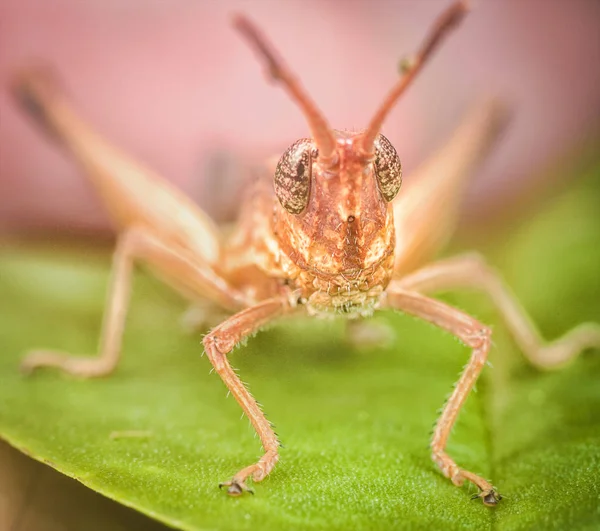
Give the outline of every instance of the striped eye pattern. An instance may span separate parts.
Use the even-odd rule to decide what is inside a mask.
[[[275,193],[280,203],[287,212],[297,215],[303,212],[308,204],[310,194],[312,165],[314,146],[310,139],[301,139],[292,144],[284,153],[280,159],[275,172],[274,183]]]
[[[400,160],[395,149],[387,138],[380,134],[375,142],[375,161],[374,159],[375,174],[379,190],[386,201],[391,202],[396,196],[402,184],[402,172]]]

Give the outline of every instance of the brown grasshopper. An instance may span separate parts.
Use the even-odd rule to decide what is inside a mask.
[[[501,498],[489,481],[460,467],[444,450],[453,425],[486,362],[490,345],[490,329],[465,313],[424,294],[463,286],[483,290],[492,298],[521,349],[535,366],[549,368],[564,364],[584,349],[600,345],[600,328],[593,324],[581,325],[554,342],[546,344],[515,299],[483,258],[473,253],[426,265],[443,246],[452,232],[467,175],[490,149],[505,123],[505,109],[494,99],[477,104],[444,147],[416,173],[407,190],[393,202],[401,186],[401,164],[393,145],[379,132],[391,109],[442,40],[467,12],[466,2],[457,1],[442,14],[363,132],[334,131],[302,86],[256,27],[246,17],[236,16],[234,24],[264,60],[273,79],[281,83],[304,114],[312,136],[293,143],[274,166],[274,180],[256,179],[241,212],[237,228],[231,235],[221,235],[211,221],[188,197],[105,141],[74,112],[46,71],[33,68],[17,77],[13,89],[20,103],[44,129],[75,156],[101,195],[117,227],[118,235],[98,358],[82,358],[48,350],[31,352],[22,363],[27,371],[47,365],[81,377],[103,377],[115,369],[119,359],[134,260],[142,262],[190,301],[207,300],[234,314],[204,336],[203,344],[210,362],[250,420],[260,438],[265,455],[223,484],[234,497],[248,490],[247,480],[262,481],[278,462],[279,441],[264,413],[232,368],[227,356],[238,343],[281,315],[303,312],[318,316],[341,315],[351,319],[370,316],[377,308],[391,308],[421,318],[451,333],[472,350],[471,357],[436,424],[431,442],[432,459],[456,486],[468,480],[477,486],[484,505],[495,505]]]

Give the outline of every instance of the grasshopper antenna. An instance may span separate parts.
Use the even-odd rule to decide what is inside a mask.
[[[403,70],[403,74],[401,78],[387,95],[382,104],[372,119],[367,129],[363,134],[362,145],[362,151],[366,154],[372,154],[375,140],[387,116],[400,97],[416,76],[446,35],[460,23],[469,10],[469,2],[465,0],[458,0],[439,16],[419,50]]]
[[[242,14],[236,14],[233,20],[234,27],[244,36],[267,64],[271,78],[276,81],[281,83],[301,109],[308,122],[311,133],[319,151],[319,163],[330,168],[337,163],[336,139],[332,129],[324,116],[310,97],[300,82],[279,57],[275,49],[267,40],[255,24]]]

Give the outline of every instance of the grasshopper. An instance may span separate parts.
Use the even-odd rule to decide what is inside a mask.
[[[271,178],[257,178],[250,188],[234,232],[224,235],[186,195],[106,141],[73,111],[52,75],[44,68],[30,68],[16,76],[12,89],[21,105],[49,135],[73,153],[102,198],[118,230],[98,357],[74,357],[62,352],[39,350],[29,353],[22,363],[25,370],[51,366],[80,377],[101,377],[113,372],[118,364],[134,261],[143,263],[193,304],[204,299],[233,314],[203,337],[207,357],[256,430],[264,450],[262,457],[222,484],[233,497],[249,490],[247,480],[262,481],[278,462],[280,441],[260,407],[228,362],[228,354],[243,340],[280,316],[304,312],[317,316],[369,317],[378,308],[391,308],[433,323],[456,337],[473,351],[435,426],[430,447],[433,460],[454,485],[473,482],[484,505],[495,506],[502,497],[488,480],[460,467],[446,452],[446,443],[460,411],[487,361],[492,330],[472,317],[426,294],[463,287],[481,289],[491,297],[521,350],[534,365],[545,369],[563,365],[584,349],[600,345],[600,327],[592,323],[580,325],[553,342],[545,342],[504,283],[480,255],[472,254],[431,262],[451,236],[468,176],[491,148],[502,131],[507,113],[501,102],[491,98],[476,104],[445,145],[412,176],[407,190],[396,198],[402,183],[401,164],[395,148],[379,131],[392,108],[446,35],[463,19],[468,9],[465,1],[456,1],[438,18],[415,55],[404,64],[402,75],[380,105],[366,129],[359,132],[335,131],[267,39],[247,17],[236,15],[234,25],[264,61],[272,79],[281,84],[302,111],[312,135],[294,142],[271,168]]]

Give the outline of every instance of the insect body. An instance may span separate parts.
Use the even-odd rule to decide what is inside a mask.
[[[210,219],[179,191],[99,137],[71,108],[48,73],[34,68],[17,76],[13,89],[20,103],[52,137],[62,143],[79,161],[105,202],[119,233],[98,358],[72,357],[62,352],[34,351],[22,363],[26,370],[49,365],[83,377],[107,376],[118,364],[133,262],[141,261],[192,302],[207,299],[234,314],[206,335],[203,342],[209,360],[256,429],[265,452],[259,461],[244,468],[223,484],[231,495],[241,495],[249,479],[258,482],[268,475],[278,461],[279,440],[259,406],[230,365],[227,356],[236,344],[279,316],[304,311],[318,315],[370,316],[377,308],[393,308],[423,319],[452,333],[472,350],[471,357],[436,425],[431,443],[432,458],[456,486],[467,480],[475,484],[485,505],[495,505],[501,497],[487,480],[460,467],[445,451],[451,428],[485,364],[490,346],[490,330],[471,316],[425,295],[432,291],[468,286],[486,291],[494,301],[523,352],[535,364],[543,368],[561,365],[586,348],[600,345],[600,329],[594,324],[583,324],[556,341],[546,344],[496,274],[476,255],[466,255],[426,265],[450,236],[466,177],[493,144],[504,124],[505,111],[497,101],[486,101],[476,106],[446,145],[418,171],[418,177],[400,194],[401,174],[399,155],[379,130],[393,106],[447,32],[461,20],[466,11],[465,2],[456,2],[443,14],[363,132],[347,133],[333,130],[303,88],[251,22],[238,15],[234,24],[264,59],[272,77],[283,85],[306,117],[312,137],[295,142],[281,157],[269,181],[258,180],[247,197],[236,231],[223,238]]]

